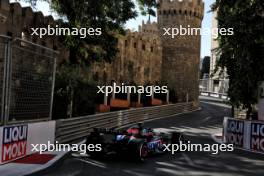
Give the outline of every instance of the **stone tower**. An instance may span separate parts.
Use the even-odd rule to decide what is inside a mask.
[[[161,39],[163,49],[162,52],[162,70],[161,68],[162,76],[162,82],[167,84],[169,88],[173,89],[177,95],[178,101],[186,101],[187,99],[190,101],[198,101],[199,89],[199,77],[198,79],[199,71],[200,53],[200,49],[201,35],[178,35],[173,37],[168,35],[164,35],[165,32],[164,28],[176,28],[180,29],[180,25],[183,28],[201,28],[201,24],[203,17],[204,7],[204,3],[200,0],[158,0],[158,24],[159,32]]]

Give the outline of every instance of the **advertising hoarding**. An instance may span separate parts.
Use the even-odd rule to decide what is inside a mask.
[[[54,143],[55,139],[55,121],[49,121],[47,122],[32,123],[28,124],[14,125],[0,127],[0,164],[1,164],[7,163],[26,156],[33,153],[32,151],[33,145],[38,144],[47,144],[49,140],[50,143]]]
[[[223,140],[225,143],[234,144],[235,147],[244,149],[256,152],[259,152],[264,153],[264,122],[260,121],[253,121],[243,120],[231,118],[226,117],[224,120],[223,127]]]

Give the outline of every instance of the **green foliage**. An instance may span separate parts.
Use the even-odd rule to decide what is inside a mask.
[[[69,117],[73,117],[86,115],[95,113],[95,106],[98,96],[96,93],[97,89],[95,83],[88,80],[79,72],[83,69],[78,66],[68,65],[63,65],[57,70],[56,77],[56,81],[54,93],[53,114],[53,118],[56,119]]]
[[[234,35],[218,36],[219,46],[218,52],[219,54],[218,66],[222,68],[226,68],[230,79],[229,92],[228,92],[232,105],[237,106],[242,105],[250,111],[253,104],[257,103],[257,88],[260,82],[264,80],[264,7],[263,0],[216,0],[216,1],[212,9],[218,11],[218,18],[219,28],[234,28]]]
[[[139,4],[139,8],[141,12],[141,15],[146,16],[148,15],[149,16],[149,20],[150,22],[150,17],[152,16],[156,17],[156,13],[155,8],[157,7],[157,3],[156,0],[137,0],[138,4]]]
[[[29,2],[34,6],[37,1],[45,1],[49,3],[52,10],[61,17],[60,27],[77,28],[101,28],[102,35],[87,36],[86,38],[80,38],[80,36],[62,36],[65,45],[70,51],[70,63],[74,64],[78,64],[83,63],[88,64],[94,61],[99,61],[104,60],[108,62],[112,61],[116,55],[117,51],[117,44],[119,35],[125,33],[124,28],[123,30],[124,25],[128,20],[137,16],[135,9],[135,3],[131,0],[85,0],[80,0],[76,1],[70,0],[23,0]]]
[[[210,57],[209,56],[205,56],[203,59],[201,71],[200,78],[202,79],[204,75],[205,74],[209,74],[210,70]]]
[[[22,0],[30,3],[35,8],[37,1],[45,1],[49,3],[52,10],[62,19],[58,20],[59,27],[70,28],[101,28],[102,35],[98,36],[88,36],[85,38],[80,38],[80,36],[61,36],[60,39],[69,50],[70,54],[69,61],[62,64],[58,69],[56,76],[56,82],[54,95],[53,114],[53,118],[62,118],[85,115],[94,113],[96,103],[102,102],[103,96],[96,94],[96,85],[85,79],[85,77],[81,74],[91,62],[105,61],[110,62],[114,59],[118,51],[117,47],[118,39],[121,35],[125,34],[124,27],[125,24],[128,20],[137,16],[137,12],[135,10],[135,5],[133,0],[81,0],[77,1],[71,0]]]

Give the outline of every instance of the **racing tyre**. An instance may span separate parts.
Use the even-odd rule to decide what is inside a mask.
[[[102,150],[100,151],[89,151],[87,148],[87,154],[89,154],[91,158],[98,159],[99,159],[103,158],[106,154],[107,149],[104,143],[104,139],[99,135],[100,134],[96,132],[92,132],[91,135],[88,136],[86,141],[86,145],[92,144],[96,145],[97,144],[101,144],[101,146]]]
[[[137,156],[136,154],[137,158],[136,159],[140,161],[145,161],[148,155],[148,148],[146,143],[144,142],[139,142],[141,143],[137,143]]]

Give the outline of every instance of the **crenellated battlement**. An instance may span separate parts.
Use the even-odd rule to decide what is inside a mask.
[[[35,35],[31,35],[32,31],[31,28],[44,28],[48,26],[48,25],[55,26],[57,23],[52,16],[44,16],[42,12],[34,12],[31,7],[22,7],[19,2],[10,3],[9,0],[0,0],[0,35],[5,35],[9,36],[13,38],[21,38],[35,43],[41,45],[48,47],[52,49],[61,51],[58,57],[59,61],[63,59],[68,57],[68,51],[59,40],[58,36],[47,36],[40,38]]]
[[[181,27],[179,26],[194,28],[201,28],[202,21],[204,12],[204,2],[201,0],[159,0],[158,5],[158,21],[162,47],[162,81],[168,84],[168,86],[176,92],[179,101],[185,101],[187,95],[189,100],[198,101],[198,80],[200,53],[200,47],[201,35],[177,35],[176,39],[168,35],[164,35],[164,29],[174,28],[175,29]]]
[[[163,16],[161,15],[170,16],[183,15],[195,17],[202,19],[203,18],[204,8],[204,2],[201,0],[159,0],[158,3],[158,15]]]
[[[42,12],[34,12],[31,7],[22,7],[19,2],[9,3],[9,0],[1,0],[0,3],[0,14],[3,18],[7,19],[6,20],[2,22],[3,26],[0,30],[0,34],[5,35],[10,35],[13,37],[17,37],[21,38],[23,33],[23,36],[29,36],[31,31],[28,29],[32,28],[39,27],[44,27],[50,24],[55,26],[56,22],[52,16],[44,16]]]
[[[146,23],[143,21],[142,20],[142,25],[140,25],[138,31],[145,34],[150,35],[158,35],[158,27],[157,22],[153,22],[147,21]]]

